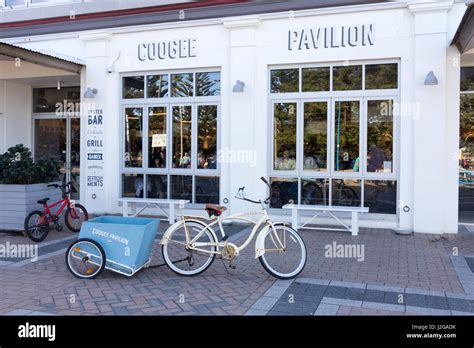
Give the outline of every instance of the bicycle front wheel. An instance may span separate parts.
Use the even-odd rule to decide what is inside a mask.
[[[304,242],[298,233],[294,229],[284,224],[274,224],[274,229],[270,228],[265,232],[264,241],[264,253],[259,259],[264,269],[273,276],[280,279],[292,279],[299,275],[305,267],[307,256],[306,248]]]
[[[195,220],[179,223],[171,233],[162,248],[164,260],[168,267],[176,273],[185,276],[194,276],[203,272],[211,266],[215,258],[217,247],[216,248],[217,239],[212,229],[206,227],[205,223]],[[197,235],[202,234],[194,242],[195,246],[189,244]]]
[[[80,232],[83,222],[87,221],[89,217],[87,211],[85,207],[79,204],[74,204],[73,208],[69,207],[66,211],[65,218],[65,223],[69,230],[76,233]]]

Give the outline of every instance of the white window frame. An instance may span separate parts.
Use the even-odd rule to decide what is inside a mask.
[[[144,187],[147,187],[147,175],[160,175],[167,176],[168,180],[167,196],[171,200],[171,176],[191,176],[193,183],[192,202],[189,207],[203,207],[203,203],[194,203],[196,198],[196,177],[216,177],[221,178],[221,164],[217,163],[216,169],[197,169],[198,141],[198,106],[217,106],[217,152],[221,147],[221,126],[222,122],[221,115],[222,73],[221,68],[217,67],[206,68],[164,71],[153,71],[124,73],[120,75],[121,124],[120,129],[120,149],[119,153],[120,159],[120,196],[123,196],[123,174],[144,175]],[[173,152],[172,111],[175,106],[192,106],[191,168],[173,168],[172,163]],[[166,168],[148,168],[148,140],[149,110],[153,107],[167,107],[167,143]],[[136,168],[125,168],[125,141],[124,137],[125,127],[125,108],[139,107],[143,109],[142,167]],[[219,72],[221,76],[221,94],[217,96],[196,96],[196,74],[204,72]],[[171,97],[171,74],[193,73],[193,97]],[[147,77],[153,75],[169,75],[168,97],[160,98],[147,98],[148,92]],[[128,99],[123,98],[123,77],[144,76],[144,98]],[[144,190],[144,200],[147,195]],[[219,189],[222,193],[222,184]],[[223,195],[219,194],[220,200]]]
[[[269,102],[269,138],[271,142],[269,149],[269,167],[267,171],[270,178],[296,178],[298,182],[298,200],[301,201],[302,188],[300,183],[305,179],[329,179],[329,200],[332,205],[332,180],[345,179],[353,179],[360,180],[361,186],[361,206],[364,206],[364,190],[365,181],[395,181],[397,185],[397,202],[400,196],[400,177],[399,173],[400,163],[399,151],[400,147],[400,114],[399,110],[401,82],[401,59],[381,59],[376,60],[352,61],[348,64],[344,62],[336,62],[308,64],[274,65],[268,66],[267,74]],[[369,100],[393,100],[394,104],[393,117],[393,160],[391,173],[367,173],[367,108]],[[360,101],[359,129],[359,172],[335,172],[335,139],[334,135],[335,119],[335,101],[350,101],[355,100]],[[325,172],[303,170],[304,154],[303,148],[304,124],[304,103],[314,101],[324,101],[328,101],[328,142],[327,171]],[[274,103],[297,103],[297,168],[293,171],[278,171],[274,169]],[[271,93],[271,71],[277,69],[299,69],[299,87],[302,92],[302,69],[312,67],[330,67],[330,90],[326,92]],[[365,65],[390,64],[397,63],[398,73],[397,89],[365,90]],[[333,91],[333,67],[342,65],[362,65],[362,89],[351,91]],[[399,214],[398,208],[395,214],[370,214],[382,218],[392,219],[395,215],[398,220]]]

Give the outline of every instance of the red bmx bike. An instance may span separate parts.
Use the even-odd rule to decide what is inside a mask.
[[[38,203],[43,205],[44,211],[36,210],[31,212],[25,219],[24,226],[27,236],[32,240],[36,242],[41,242],[46,238],[49,232],[51,223],[53,223],[57,231],[61,231],[62,227],[59,222],[61,215],[65,209],[64,221],[69,230],[76,233],[80,231],[83,222],[88,220],[88,213],[84,206],[76,203],[69,198],[72,183],[70,182],[64,185],[53,184],[47,186],[50,187],[60,188],[62,192],[62,200],[52,204],[48,205],[49,198],[45,198],[38,201]],[[53,214],[50,210],[60,205],[55,214]]]

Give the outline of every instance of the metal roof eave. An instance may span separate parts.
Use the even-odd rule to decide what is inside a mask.
[[[451,44],[456,46],[460,52],[460,53],[464,53],[474,48],[474,4],[470,3],[463,17],[456,33]]]
[[[0,55],[8,56],[14,59],[20,59],[31,63],[36,64],[43,66],[62,70],[76,74],[80,74],[84,64],[78,62],[74,62],[70,61],[44,53],[39,52],[31,50],[14,45],[3,42],[0,42]]]

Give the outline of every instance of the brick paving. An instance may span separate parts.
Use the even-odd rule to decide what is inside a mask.
[[[308,261],[305,269],[297,281],[277,281],[266,273],[254,256],[253,245],[243,252],[235,270],[225,267],[219,259],[204,274],[190,278],[178,276],[166,268],[146,269],[129,278],[107,271],[94,280],[78,280],[67,271],[64,261],[64,250],[47,258],[20,266],[10,265],[0,266],[0,283],[2,287],[2,295],[0,299],[0,315],[37,315],[41,314],[62,315],[243,315],[288,314],[296,307],[288,302],[288,293],[295,284],[305,284],[306,288],[319,289],[298,302],[311,315],[388,315],[437,314],[444,313],[459,314],[456,309],[465,304],[466,285],[462,284],[453,259],[452,249],[457,248],[459,257],[474,256],[474,233],[467,231],[455,236],[443,237],[427,235],[398,236],[389,231],[362,228],[359,237],[353,237],[347,233],[300,231],[308,250]],[[359,262],[356,258],[326,257],[325,252],[334,243],[338,245],[358,245],[364,247],[363,261]],[[15,243],[25,242],[24,237],[0,234],[0,243],[10,242]],[[68,237],[68,233],[52,231],[46,242],[59,238]],[[153,255],[155,263],[162,263],[161,249],[156,244]],[[400,289],[405,296],[405,302],[401,307],[397,302]],[[331,290],[327,293],[320,291],[323,287]],[[162,231],[167,226],[162,224]]]

